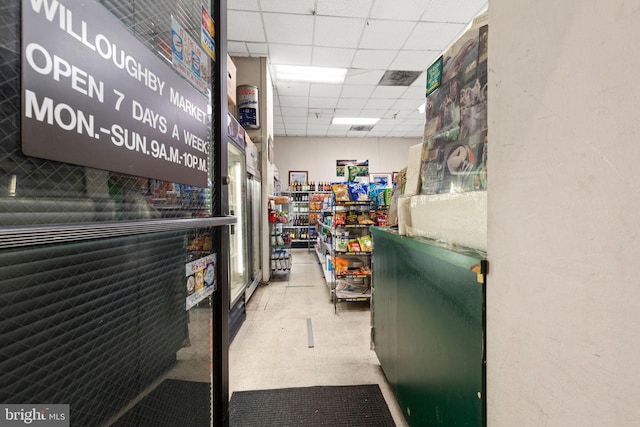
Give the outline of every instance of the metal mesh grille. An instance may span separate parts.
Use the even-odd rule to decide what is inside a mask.
[[[29,157],[22,154],[20,128],[20,5],[16,2],[3,2],[0,6],[0,226],[162,218],[210,216],[214,202],[210,188],[203,188],[138,177]],[[107,0],[99,2],[120,20],[122,24],[155,54],[171,64],[171,15],[175,16],[192,37],[199,41],[201,3],[194,0],[155,1],[147,0]],[[211,171],[215,150],[210,149],[209,180],[213,179]],[[215,146],[210,136],[210,148]]]
[[[0,250],[0,403],[62,403],[71,405],[71,426],[108,425],[133,406],[142,393],[157,385],[167,375],[194,381],[210,381],[211,355],[209,337],[211,310],[208,299],[189,312],[185,312],[185,263],[211,253],[212,228],[177,231]],[[20,117],[20,1],[0,2],[0,226],[211,216],[212,208],[217,203],[210,190],[28,157],[21,152]],[[170,22],[172,13],[195,38],[199,38],[201,3],[195,0],[107,0],[99,2],[156,55],[170,62]],[[162,425],[163,416],[176,412],[176,407],[166,406],[139,425]],[[214,171],[215,144],[211,141],[209,172]],[[188,416],[179,425],[191,425]],[[181,371],[184,362],[191,368]]]

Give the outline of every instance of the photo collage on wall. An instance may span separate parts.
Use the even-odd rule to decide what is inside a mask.
[[[444,55],[441,86],[426,97],[426,117],[421,166],[421,194],[431,194],[485,190],[487,185],[487,47],[488,25],[467,31]]]

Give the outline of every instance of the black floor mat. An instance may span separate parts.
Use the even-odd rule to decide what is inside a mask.
[[[117,427],[158,427],[162,426],[171,427],[205,427],[210,426],[210,410],[211,400],[210,393],[211,383],[196,382],[166,379],[159,386],[146,396],[112,426]]]
[[[378,384],[372,385],[342,386],[324,386],[233,392],[230,403],[230,427],[247,427],[260,426],[265,427],[308,426],[391,427],[396,426]]]

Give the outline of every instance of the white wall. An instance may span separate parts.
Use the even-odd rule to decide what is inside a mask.
[[[369,160],[369,173],[389,173],[396,172],[407,166],[409,146],[422,142],[420,139],[399,138],[331,138],[275,137],[275,153],[274,162],[277,166],[284,184],[288,183],[288,171],[293,170],[299,170],[308,171],[310,181],[332,181],[345,179],[336,177],[336,160]]]
[[[489,427],[566,426],[640,426],[640,273],[638,269],[640,190],[638,175],[640,155],[640,94],[638,42],[640,38],[640,5],[639,1],[551,0],[492,0],[490,5],[489,56],[489,190],[488,257],[490,264],[487,292],[488,420]]]

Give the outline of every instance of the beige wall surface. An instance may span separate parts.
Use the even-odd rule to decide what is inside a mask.
[[[399,138],[324,138],[302,137],[275,137],[275,157],[274,161],[280,172],[281,179],[285,186],[288,184],[288,171],[293,170],[308,171],[310,181],[334,181],[339,178],[335,174],[336,160],[369,160],[369,173],[389,173],[396,172],[407,166],[410,146],[421,142],[421,139]]]
[[[487,289],[488,426],[493,427],[640,426],[640,358],[640,276],[638,270],[640,186],[637,175],[640,156],[640,94],[638,42],[640,38],[640,1],[551,0],[494,0],[490,1],[489,59],[489,145],[488,256],[490,265]]]

